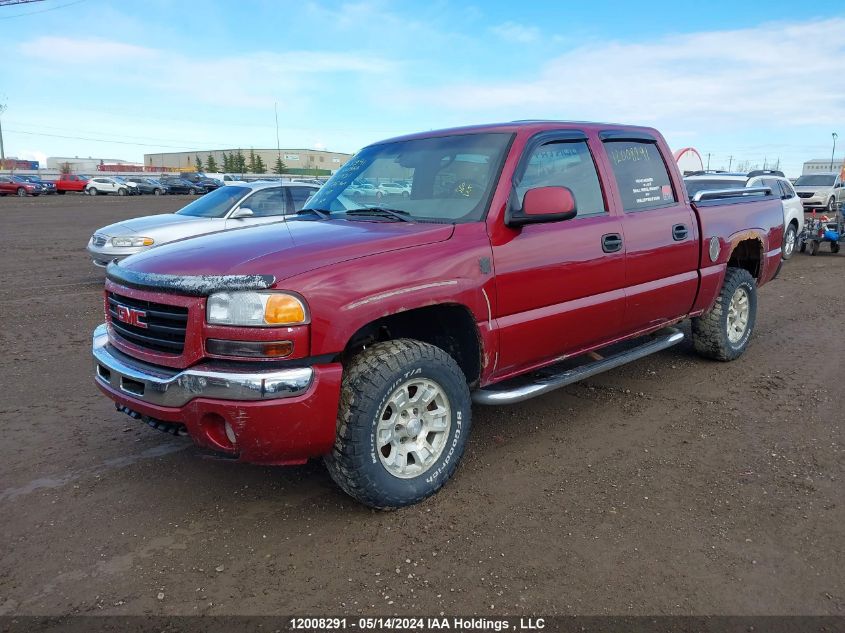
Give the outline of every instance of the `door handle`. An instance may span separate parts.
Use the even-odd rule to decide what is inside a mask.
[[[602,250],[606,253],[616,252],[622,249],[623,242],[621,234],[615,233],[603,235],[601,240],[602,246]]]
[[[683,224],[677,224],[672,227],[672,236],[675,241],[682,241],[686,239],[688,235],[688,231],[687,227]]]

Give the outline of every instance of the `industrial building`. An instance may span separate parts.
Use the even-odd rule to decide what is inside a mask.
[[[803,164],[803,168],[802,175],[806,175],[818,173],[830,173],[839,172],[845,163],[845,159],[841,158],[835,158],[832,160],[828,158],[826,159],[814,159],[807,161]]]
[[[125,166],[140,165],[135,161],[128,161],[120,159],[109,158],[81,157],[48,157],[46,163],[46,168],[52,170],[61,170],[65,165],[69,166],[71,173],[88,173],[98,171],[100,165],[127,165]]]
[[[272,172],[280,155],[286,169],[286,173],[297,174],[330,175],[347,162],[353,156],[350,154],[308,149],[277,149],[236,148],[205,151],[156,153],[144,155],[144,168],[162,169],[171,168],[190,170],[195,168],[197,157],[206,167],[209,155],[213,157],[219,173],[224,171],[223,164],[224,154],[231,156],[240,152],[249,162],[250,152],[254,152],[256,157],[260,157],[266,167],[267,172]]]

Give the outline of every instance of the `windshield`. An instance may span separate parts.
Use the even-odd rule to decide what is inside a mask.
[[[177,214],[196,217],[217,218],[224,217],[231,209],[238,200],[250,192],[249,187],[231,186],[221,188],[209,193],[198,199],[176,212]]]
[[[835,183],[836,175],[834,174],[827,175],[821,174],[815,175],[805,175],[798,178],[794,184],[796,186],[831,186]]]
[[[697,193],[701,191],[706,191],[730,189],[744,188],[746,185],[746,181],[742,180],[699,179],[692,180],[684,179],[688,195],[690,199]]]
[[[341,214],[348,211],[373,207],[384,207],[403,212],[408,219],[460,223],[480,220],[485,215],[511,134],[491,133],[420,139],[381,144],[365,148],[339,170],[305,205],[304,209],[316,209]],[[392,184],[398,180],[411,181],[411,188],[399,190]]]

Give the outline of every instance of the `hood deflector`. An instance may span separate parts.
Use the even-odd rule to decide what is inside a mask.
[[[223,291],[262,290],[270,288],[274,284],[276,279],[273,275],[184,275],[153,273],[133,271],[122,267],[116,262],[111,262],[108,266],[106,272],[107,278],[116,283],[139,289],[147,289],[161,292],[197,296],[207,296],[213,293]]]

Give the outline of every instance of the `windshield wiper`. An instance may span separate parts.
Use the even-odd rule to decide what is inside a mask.
[[[345,215],[366,215],[387,216],[405,222],[414,222],[411,218],[411,214],[407,211],[379,206],[374,206],[370,207],[364,207],[347,210]]]
[[[312,213],[316,215],[321,219],[330,219],[330,215],[331,211],[323,209],[309,208],[304,208],[298,211],[297,211],[295,215],[300,215],[308,213]]]

